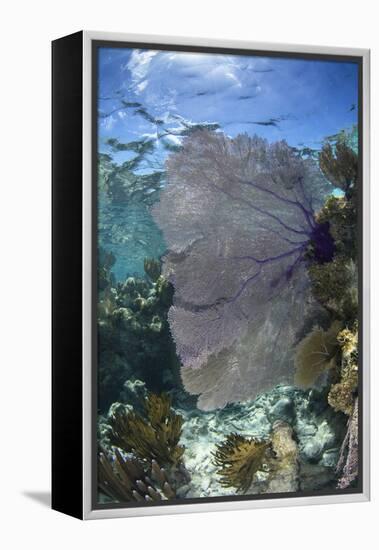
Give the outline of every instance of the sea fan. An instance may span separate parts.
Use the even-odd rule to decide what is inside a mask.
[[[295,377],[295,384],[302,389],[308,389],[314,386],[317,386],[324,374],[335,367],[339,345],[337,340],[337,336],[341,328],[341,323],[338,321],[334,321],[327,331],[316,326],[305,338],[303,338],[296,348],[295,356],[294,360],[296,372]],[[322,386],[322,380],[320,385]]]
[[[261,138],[242,135],[232,139],[223,134],[200,131],[187,138],[181,151],[171,155],[167,163],[168,183],[152,211],[156,222],[162,230],[168,247],[163,263],[163,273],[175,288],[174,303],[168,315],[171,330],[182,364],[182,376],[185,387],[189,392],[200,395],[198,406],[204,409],[222,407],[227,403],[255,397],[257,393],[293,377],[291,361],[297,333],[315,305],[311,298],[306,267],[310,252],[314,261],[321,263],[333,259],[334,245],[327,223],[318,224],[314,215],[332,189],[313,161],[300,158],[285,142],[270,144]]]

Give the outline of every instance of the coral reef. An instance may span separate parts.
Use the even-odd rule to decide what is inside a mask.
[[[232,139],[221,133],[202,131],[193,134],[184,141],[181,151],[170,155],[168,162],[168,182],[152,211],[154,219],[162,230],[169,249],[164,258],[163,273],[175,287],[174,302],[168,314],[169,323],[182,364],[182,378],[187,391],[200,395],[198,407],[210,409],[243,399],[250,399],[276,383],[290,381],[292,373],[293,345],[305,317],[315,315],[320,306],[311,298],[307,270],[310,242],[313,248],[313,261],[323,263],[331,260],[334,253],[334,242],[328,225],[317,222],[315,213],[322,205],[332,186],[322,175],[313,159],[303,159],[284,142],[269,144],[261,138],[240,135]],[[217,369],[217,385],[212,382]]]
[[[312,286],[312,291],[315,298],[329,311],[332,316],[344,320],[346,319],[351,320],[356,319],[358,306],[357,283],[358,276],[356,264],[350,259],[347,260],[341,257],[336,257],[333,262],[322,264],[314,264],[309,267],[309,274]]]
[[[247,494],[267,493],[269,482],[278,492],[289,491],[335,488],[338,478],[335,471],[339,456],[339,452],[346,430],[346,416],[335,411],[327,404],[327,388],[323,392],[312,390],[305,391],[289,386],[277,386],[273,389],[262,394],[254,400],[229,405],[224,408],[206,412],[198,410],[180,410],[184,420],[181,442],[185,448],[183,460],[191,477],[187,497],[203,497],[232,495],[236,493],[235,487],[227,487],[220,484],[219,468],[214,461],[214,453],[218,446],[222,445],[232,432],[248,440],[252,439],[271,443],[264,466],[256,472],[251,487],[247,490]],[[271,446],[275,427],[278,431],[276,454]],[[286,465],[284,448],[288,448],[288,470]],[[279,434],[284,438],[283,451],[279,451],[281,438]],[[290,461],[291,451],[295,453]]]
[[[262,467],[271,443],[267,441],[260,441],[256,439],[244,437],[235,433],[232,433],[227,436],[226,440],[217,446],[214,455],[214,462],[219,468],[217,474],[221,477],[220,482],[223,487],[234,487],[239,492],[246,492],[252,484],[254,476]]]
[[[183,447],[179,445],[179,441],[182,429],[183,419],[181,415],[175,413],[171,407],[171,398],[165,394],[159,395],[148,393],[144,403],[144,417],[133,411],[125,412],[118,408],[109,421],[111,431],[109,435],[110,443],[126,452],[134,453],[139,459],[150,462],[154,460],[163,466],[176,466],[181,462],[184,451]]]
[[[358,316],[358,285],[357,252],[357,204],[356,187],[358,176],[358,162],[357,155],[349,146],[348,135],[340,134],[334,147],[329,143],[325,144],[319,156],[320,167],[328,179],[336,186],[343,190],[343,196],[330,196],[315,217],[320,225],[328,225],[335,247],[333,262],[321,263],[310,262],[308,269],[314,297],[328,310],[332,317],[342,320],[346,324],[353,323]]]
[[[337,356],[339,349],[339,344],[337,338],[341,325],[339,321],[334,321],[328,330],[324,330],[320,328],[314,328],[297,346],[294,360],[296,372],[295,375],[295,383],[299,388],[307,389],[314,386],[320,381],[320,377],[326,372],[335,368],[337,363]]]
[[[125,52],[104,47],[99,51],[97,112],[99,140],[97,155],[98,338],[96,346],[98,406],[98,502],[105,507],[155,505],[179,499],[204,499],[243,495],[325,494],[358,486],[359,363],[358,358],[359,275],[361,251],[358,223],[359,189],[359,66],[349,60],[304,64],[304,60],[231,56],[202,57],[182,52],[137,50]],[[321,138],[336,124],[346,128],[356,122],[356,127]],[[308,91],[306,104],[300,100],[299,89]]]
[[[356,197],[354,193],[348,200],[346,196],[342,197],[330,196],[317,214],[317,219],[320,224],[328,223],[335,245],[336,255],[341,255],[347,259],[351,258],[355,260],[357,255],[357,236],[356,232],[357,220],[357,212]]]
[[[114,256],[100,251],[99,294],[100,407],[103,412],[113,402],[107,417],[99,421],[99,488],[104,497],[119,502],[150,502],[173,498],[290,492],[352,486],[358,477],[358,372],[356,204],[354,158],[345,145],[325,147],[320,155],[320,166],[326,177],[345,194],[324,199],[332,187],[319,175],[313,159],[303,160],[284,143],[269,145],[263,140],[241,136],[232,140],[224,136],[193,131],[168,161],[169,183],[152,212],[170,246],[162,262],[150,257],[144,260],[145,277],[131,277],[117,284],[111,274]],[[176,344],[182,362],[181,375],[186,391],[198,396],[198,410],[179,397],[181,390]],[[293,380],[293,365],[297,389],[281,385]],[[350,169],[341,168],[342,159],[349,159]],[[186,198],[186,211],[180,210],[184,194]]]
[[[167,320],[167,312],[172,302],[173,288],[160,273],[160,262],[151,259],[144,262],[148,279],[129,277],[125,282],[116,284],[109,273],[110,262],[102,264],[101,272],[103,284],[99,289],[98,318],[98,342],[99,364],[98,368],[99,404],[100,411],[106,411],[111,403],[120,399],[120,395],[124,382],[128,379],[143,379],[152,391],[180,389],[179,364],[171,337]]]
[[[353,197],[349,200],[345,198],[330,197],[322,208],[317,217],[320,223],[329,224],[330,232],[333,237],[336,249],[333,261],[325,263],[309,262],[308,271],[311,282],[313,295],[322,306],[330,313],[333,318],[337,318],[347,323],[351,323],[357,318],[358,310],[358,272],[356,263],[357,247],[356,231],[357,217],[355,201]]]
[[[358,399],[357,395],[359,378],[358,365],[358,291],[357,240],[357,200],[358,158],[349,141],[349,136],[340,133],[334,146],[329,143],[325,144],[319,156],[320,168],[329,180],[343,191],[343,197],[330,197],[317,215],[318,222],[324,224],[328,223],[335,245],[335,253],[332,263],[310,263],[308,269],[314,297],[323,305],[333,319],[337,319],[344,329],[339,331],[336,337],[340,350],[334,358],[334,379],[328,393],[328,403],[335,411],[343,413],[349,417],[345,437],[339,452],[339,458],[336,470],[341,476],[337,486],[341,489],[346,488],[353,484],[358,476]]]
[[[105,424],[100,420],[98,440],[100,444],[98,466],[98,481],[100,491],[109,498],[121,502],[133,500],[138,501],[155,501],[185,496],[190,476],[183,463],[184,446],[179,445],[182,428],[183,418],[172,409],[170,398],[166,395],[156,395],[148,393],[143,402],[143,414],[138,414],[130,405],[112,404]]]

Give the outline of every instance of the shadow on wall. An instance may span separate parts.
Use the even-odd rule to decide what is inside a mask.
[[[23,496],[28,498],[34,501],[43,506],[47,507],[51,507],[51,492],[47,491],[25,491],[21,493]]]

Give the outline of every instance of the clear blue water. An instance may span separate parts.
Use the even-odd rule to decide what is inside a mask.
[[[278,58],[199,54],[117,48],[101,48],[99,54],[99,152],[108,155],[114,167],[121,167],[130,162],[130,174],[136,178],[164,172],[166,158],[172,149],[180,145],[184,137],[198,126],[216,128],[233,137],[240,133],[257,134],[271,142],[285,139],[291,146],[313,153],[319,150],[324,139],[352,126],[357,123],[357,90],[358,68],[354,63]],[[150,216],[149,206],[158,200],[157,186],[148,179],[139,186],[139,193],[130,192],[110,198],[109,194],[101,192],[99,204],[99,246],[112,252],[117,260],[112,271],[117,280],[121,280],[130,275],[142,275],[144,257],[157,258],[165,252],[165,246],[161,233]],[[118,185],[128,188],[128,176],[124,173],[118,180]],[[147,147],[141,152],[141,146]]]

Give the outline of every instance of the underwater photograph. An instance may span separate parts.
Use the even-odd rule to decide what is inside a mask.
[[[361,256],[360,243],[361,160],[360,155],[360,63],[354,58],[262,52],[208,51],[187,47],[131,47],[98,43],[95,49],[96,202],[96,391],[96,505],[101,507],[188,503],[207,500],[321,495],[358,491],[361,483],[360,428],[361,385],[359,340]]]

